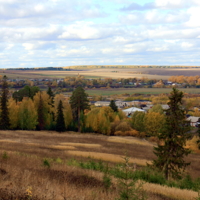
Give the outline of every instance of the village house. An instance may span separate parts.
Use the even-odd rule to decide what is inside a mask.
[[[134,107],[132,107],[127,109],[121,110],[127,115],[125,116],[130,116],[131,115],[135,112],[137,111],[141,112],[145,112],[145,110]]]

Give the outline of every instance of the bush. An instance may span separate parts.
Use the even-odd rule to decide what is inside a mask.
[[[46,159],[44,159],[43,162],[43,166],[49,168],[50,168],[50,164],[48,160]]]
[[[9,158],[7,152],[5,150],[2,156],[2,159],[7,160]]]
[[[128,131],[125,131],[125,135],[129,136],[138,137],[139,136],[139,132],[136,130],[132,130]]]
[[[124,159],[124,163],[122,167],[122,172],[120,177],[119,175],[118,184],[119,192],[119,196],[118,200],[143,200],[147,199],[146,196],[144,189],[143,191],[142,183],[137,184],[137,179],[130,179],[130,174],[131,174],[129,166],[129,157],[125,156]]]
[[[125,132],[126,131],[130,131],[131,129],[130,125],[126,122],[124,121],[121,122],[116,126],[115,131],[120,131]]]

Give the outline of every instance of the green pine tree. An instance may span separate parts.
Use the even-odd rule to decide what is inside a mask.
[[[9,129],[10,124],[9,115],[7,103],[8,101],[8,93],[9,93],[7,81],[7,77],[5,76],[3,77],[2,90],[2,94],[0,102],[1,109],[0,124],[0,129],[5,130]]]
[[[41,92],[40,91],[40,95],[38,107],[38,113],[37,111],[38,115],[38,122],[37,129],[39,130],[43,130],[45,125],[44,116],[44,104],[43,100],[41,96]]]
[[[73,92],[71,97],[70,98],[70,104],[72,109],[74,121],[77,122],[78,126],[78,132],[81,132],[81,122],[80,118],[81,116],[81,112],[85,113],[84,112],[85,109],[89,109],[89,103],[88,96],[85,92],[85,90],[81,87],[80,86],[76,88]]]
[[[200,117],[197,122],[197,130],[198,138],[197,143],[199,150],[200,148]]]
[[[109,105],[112,109],[114,112],[118,112],[118,107],[116,105],[114,100],[111,100]]]
[[[56,131],[60,132],[64,132],[65,130],[65,124],[63,110],[63,105],[61,100],[60,99],[59,104],[57,110],[56,126]]]
[[[52,100],[54,98],[54,94],[51,88],[52,87],[48,87],[47,93],[50,97]]]
[[[190,132],[190,127],[188,121],[187,122],[182,104],[183,93],[177,89],[173,88],[173,90],[170,95],[168,103],[169,107],[166,111],[166,123],[164,128],[159,136],[160,141],[157,147],[154,148],[154,152],[157,157],[157,159],[153,161],[153,165],[162,171],[167,179],[170,177],[176,178],[180,178],[182,173],[189,164],[189,163],[185,162],[184,157],[190,153],[190,150],[183,147],[186,145],[187,138],[188,140],[190,136],[189,130]]]
[[[48,87],[47,94],[49,95],[50,99],[51,100],[49,104],[51,107],[51,108],[54,108],[54,98],[55,96],[51,88],[52,87]],[[52,123],[50,129],[55,129],[54,125],[55,121],[55,115],[53,111],[53,109],[50,110],[52,111],[49,111],[50,115],[51,115]]]

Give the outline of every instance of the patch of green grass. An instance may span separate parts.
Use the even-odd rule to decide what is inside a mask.
[[[164,93],[169,94],[172,90],[172,88],[119,88],[115,89],[96,89],[86,90],[86,91],[90,96],[95,95],[106,96],[113,95],[117,95],[124,94],[126,93],[131,95],[136,93],[139,94],[152,94],[150,95],[158,94],[162,94]],[[198,88],[178,88],[179,90],[185,92],[183,93],[198,94],[200,93],[200,89]]]

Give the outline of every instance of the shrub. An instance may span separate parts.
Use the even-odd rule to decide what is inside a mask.
[[[129,131],[125,131],[125,135],[129,136],[138,137],[139,133],[137,130],[131,130]]]
[[[129,163],[129,159],[126,155],[124,158],[124,163],[122,167],[122,172],[120,177],[119,178],[118,182],[119,192],[119,196],[118,200],[144,200],[146,199],[146,195],[142,187],[142,183],[137,184],[137,179],[134,179],[130,180],[130,172]]]
[[[124,132],[120,131],[116,131],[114,134],[114,135],[119,136],[125,136]]]
[[[124,121],[123,121],[119,123],[120,124],[116,126],[115,131],[120,131],[125,132],[126,131],[130,131],[131,129],[130,125],[126,122]]]
[[[50,164],[48,160],[46,159],[44,159],[43,162],[43,166],[49,168],[50,168]]]
[[[9,158],[7,152],[5,150],[2,156],[2,159],[7,160]]]

